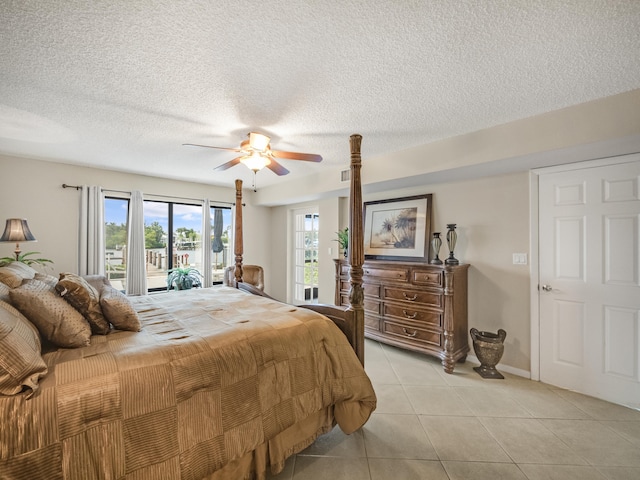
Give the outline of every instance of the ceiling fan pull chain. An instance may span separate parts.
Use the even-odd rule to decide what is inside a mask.
[[[253,170],[253,191],[256,192],[257,192],[257,179],[256,181],[257,175],[257,171]]]

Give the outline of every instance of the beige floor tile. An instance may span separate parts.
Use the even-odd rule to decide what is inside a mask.
[[[297,455],[314,455],[318,456],[322,455],[338,457],[349,457],[353,458],[360,457],[366,457],[363,432],[359,430],[349,435],[344,434],[337,425],[332,431],[319,437],[314,443]]]
[[[544,465],[520,464],[519,467],[529,480],[603,480],[606,478],[595,468],[590,466],[558,465]]]
[[[447,384],[438,372],[442,367],[439,360],[425,355],[413,352],[408,352],[398,349],[386,351],[389,361],[398,378],[403,385],[437,385],[446,386]]]
[[[484,417],[479,420],[502,447],[515,463],[521,463],[587,465],[587,461],[574,452],[537,419],[497,418]]]
[[[456,392],[454,388],[443,386],[405,386],[405,390],[408,398],[417,414],[435,415],[473,416],[473,412]]]
[[[527,478],[515,464],[472,462],[457,462],[443,461],[442,463],[450,479],[451,480],[527,480]]]
[[[587,460],[590,465],[640,467],[640,448],[600,422],[593,420],[582,420],[578,421],[564,420],[550,420],[539,420],[546,428],[552,432],[574,452]]]
[[[372,480],[449,480],[449,478],[440,462],[436,461],[403,459],[370,458],[369,461],[369,466]]]
[[[530,418],[531,414],[510,396],[504,394],[501,390],[492,388],[490,385],[479,387],[453,387],[454,390],[473,413],[473,415],[487,417],[493,416],[504,417],[513,417]]]
[[[407,414],[415,414],[414,410],[408,398],[402,385],[392,385],[383,384],[374,386],[377,398],[377,404],[376,413]]]
[[[420,416],[420,420],[440,460],[462,461],[497,462],[512,462],[510,458],[477,418],[471,417],[431,416]]]
[[[637,446],[640,447],[640,422],[618,421],[601,421],[600,423],[607,426],[623,437]]]
[[[401,383],[390,363],[385,359],[376,359],[372,361],[365,360],[365,371],[371,380],[374,387],[383,384],[391,384],[400,385]]]
[[[346,458],[322,456],[298,456],[295,463],[293,480],[370,480],[369,466],[366,458]]]
[[[520,389],[509,393],[513,399],[521,405],[535,418],[583,419],[592,418],[583,411],[570,402],[561,397],[555,390],[548,389],[536,390],[531,389],[525,390]]]
[[[437,460],[437,455],[422,426],[417,415],[405,415],[377,414],[375,412],[363,428],[366,450],[368,458],[399,458]]]
[[[556,391],[563,398],[569,401],[596,420],[609,420],[640,421],[640,411],[614,404],[606,401],[583,395],[570,391],[561,389]]]
[[[636,480],[640,479],[640,468],[628,467],[597,467],[607,480]]]

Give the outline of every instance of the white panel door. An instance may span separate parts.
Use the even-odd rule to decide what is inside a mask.
[[[540,175],[539,179],[540,377],[540,381],[640,409],[640,161],[631,163],[619,164]]]
[[[318,295],[318,265],[319,253],[318,249],[319,227],[319,217],[317,206],[304,209],[293,210],[293,246],[293,280],[292,284],[293,290],[291,296],[294,304],[317,303]]]

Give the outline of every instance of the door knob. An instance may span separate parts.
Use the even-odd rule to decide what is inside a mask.
[[[541,287],[543,291],[548,292],[552,291],[554,289],[549,285],[542,285],[542,287]]]

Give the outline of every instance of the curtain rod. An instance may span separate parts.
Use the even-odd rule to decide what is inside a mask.
[[[195,201],[202,202],[203,199],[173,196],[160,194],[154,194],[148,193],[147,195],[155,197],[176,199],[181,200]],[[130,194],[130,191],[126,191],[111,189],[106,189],[102,188],[102,191],[105,192],[119,193]],[[62,188],[73,188],[79,190],[83,187],[74,185],[62,184]],[[215,200],[211,202],[217,204],[235,205],[235,202],[226,202]]]

